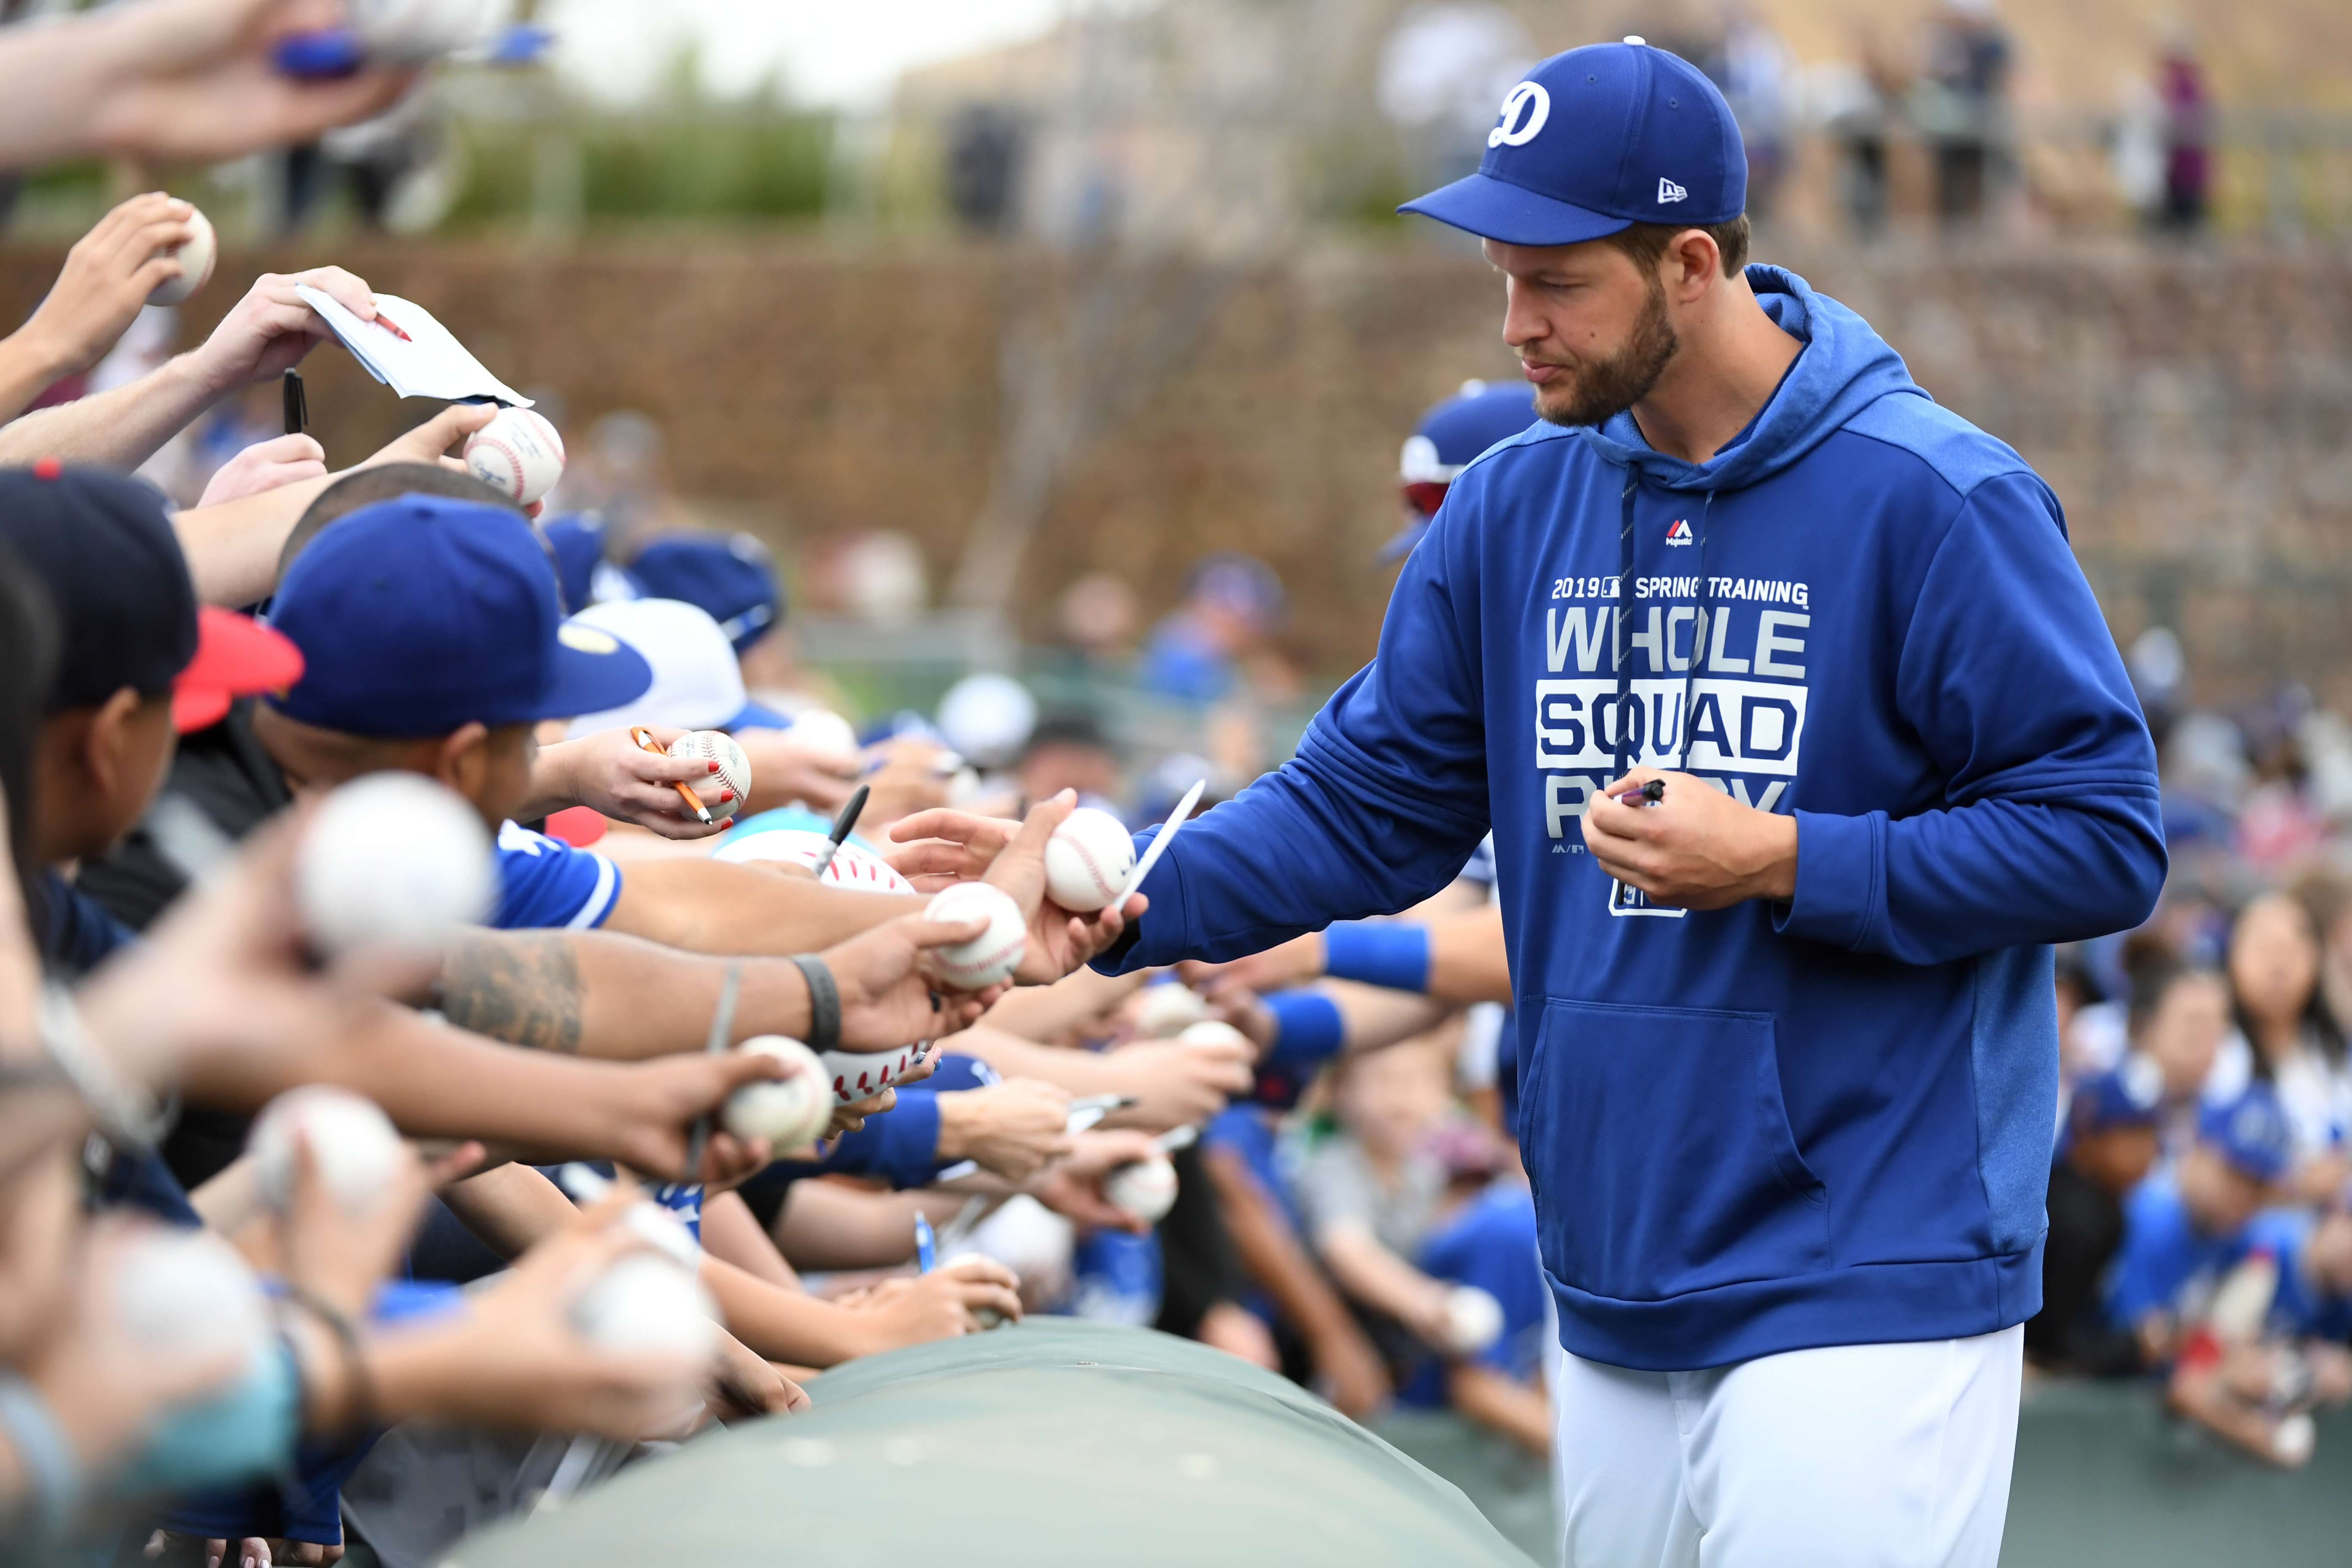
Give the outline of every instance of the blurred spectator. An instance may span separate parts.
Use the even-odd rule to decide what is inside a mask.
[[[1728,9],[1720,48],[1702,62],[1707,73],[1725,94],[1739,127],[1747,156],[1748,178],[1747,209],[1751,218],[1769,219],[1790,163],[1795,60],[1783,38],[1744,5]]]
[[[1179,607],[1154,628],[1138,673],[1143,688],[1158,695],[1188,701],[1212,702],[1234,694],[1242,680],[1242,659],[1256,648],[1283,615],[1286,599],[1278,577],[1263,563],[1248,555],[1228,552],[1210,556],[1192,568]]]
[[[1444,1405],[1548,1455],[1551,1425],[1538,1374],[1545,1294],[1536,1259],[1533,1207],[1522,1186],[1495,1180],[1500,1155],[1488,1131],[1451,1106],[1444,1056],[1427,1038],[1343,1058],[1332,1076],[1332,1100],[1342,1130],[1309,1154],[1297,1184],[1308,1239],[1391,1363],[1401,1404]],[[1500,1309],[1492,1331],[1465,1336],[1462,1296],[1475,1291]]]
[[[1382,113],[1399,131],[1415,185],[1447,182],[1473,172],[1485,151],[1484,137],[1494,122],[1497,104],[1537,56],[1517,19],[1497,4],[1417,4],[1405,10],[1381,49],[1376,97]]]
[[[882,625],[902,622],[920,613],[929,599],[927,571],[919,548],[903,533],[879,531],[851,535],[833,542],[820,562],[817,579],[824,600],[843,612]]]
[[[1464,382],[1456,394],[1430,407],[1402,447],[1398,474],[1399,500],[1405,526],[1381,547],[1381,560],[1390,563],[1410,553],[1434,518],[1452,483],[1471,462],[1490,447],[1514,437],[1536,422],[1532,388],[1522,380],[1494,384],[1475,378]]]
[[[1124,661],[1131,652],[1139,611],[1133,590],[1124,579],[1113,574],[1098,572],[1079,578],[1064,592],[1057,605],[1056,627],[1063,641],[1103,673]]]
[[[2234,1102],[2208,1106],[2200,1115],[2195,1141],[2178,1161],[2144,1180],[2126,1200],[2124,1238],[2105,1298],[2107,1326],[2136,1336],[2147,1364],[2168,1363],[2180,1345],[2180,1323],[2243,1252],[2247,1226],[2263,1206],[2277,1200],[2293,1156],[2292,1133],[2270,1086],[2257,1082]]]
[[[1866,29],[1857,37],[1854,62],[1827,65],[1813,74],[1811,90],[1812,112],[1840,151],[1836,179],[1840,203],[1855,235],[1867,239],[1884,231],[1889,214],[1888,136],[1895,107],[1904,93],[1904,77],[1875,34]]]
[[[2210,125],[2211,107],[2204,69],[2196,54],[2187,25],[2176,19],[2168,23],[2156,73],[2157,94],[2162,109],[2163,174],[2161,202],[2155,215],[2159,229],[2183,236],[2201,230],[2207,218],[2211,180]]]
[[[2166,1090],[2165,1075],[2153,1060],[2136,1052],[2115,1070],[2096,1075],[2076,1087],[2050,1178],[2042,1311],[2026,1323],[2026,1352],[2040,1364],[2100,1374],[2128,1373],[2138,1368],[2138,1348],[2133,1337],[2105,1330],[2095,1310],[2099,1282],[2124,1237],[2124,1197],[2147,1175],[2159,1152],[2156,1119]]]
[[[2157,1120],[2166,1153],[2176,1156],[2193,1141],[2201,1104],[2215,1078],[2216,1064],[2230,1031],[2229,989],[2222,976],[2213,970],[2185,966],[2158,951],[2139,961],[2131,970],[2130,1043],[2135,1052],[2154,1064],[2163,1079]]]
[[[1943,0],[1927,32],[1924,72],[1911,91],[1908,108],[1912,120],[1934,150],[1937,216],[1948,226],[1973,223],[1984,216],[1994,164],[2006,134],[2006,108],[2011,46],[1992,0]]]
[[[982,234],[1003,233],[1017,226],[1028,130],[1017,112],[998,105],[981,103],[965,106],[953,116],[947,130],[946,180],[950,208],[966,227]]]
[[[1098,720],[1088,712],[1049,713],[1039,721],[1024,746],[1017,768],[1022,795],[1029,801],[1045,800],[1066,788],[1077,790],[1081,804],[1124,816],[1114,803],[1122,793],[1121,764]]]
[[[2278,892],[2258,898],[2239,916],[2229,947],[2229,963],[2236,1029],[2227,1045],[2214,1090],[2225,1096],[2251,1077],[2273,1088],[2292,1134],[2294,1157],[2289,1189],[2306,1201],[2323,1201],[2336,1194],[2351,1170],[2343,1143],[2352,1122],[2352,1076],[2347,1073],[2345,1037],[2320,985],[2322,952],[2319,930],[2310,910],[2291,894]]]

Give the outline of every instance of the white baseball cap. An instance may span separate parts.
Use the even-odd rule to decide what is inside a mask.
[[[569,731],[572,736],[646,722],[704,731],[788,727],[789,720],[749,700],[732,644],[716,621],[702,608],[678,600],[646,598],[594,603],[571,618],[572,622],[606,633],[638,651],[654,671],[652,684],[641,696],[621,707],[573,719]]]

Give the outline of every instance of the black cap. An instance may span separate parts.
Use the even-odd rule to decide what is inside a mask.
[[[194,655],[198,641],[197,608],[188,568],[157,492],[135,480],[91,469],[66,468],[46,458],[33,468],[0,471],[0,541],[42,580],[56,608],[60,636],[57,671],[45,707],[50,711],[99,705],[126,686],[149,697],[164,694]]]

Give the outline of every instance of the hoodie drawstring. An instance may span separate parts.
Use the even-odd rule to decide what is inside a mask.
[[[1687,667],[1679,720],[1679,744],[1675,772],[1687,772],[1693,727],[1696,677],[1706,656],[1711,619],[1711,591],[1706,568],[1707,526],[1716,492],[1711,489],[1705,494],[1696,548],[1698,583],[1698,604],[1695,625],[1694,643]]]
[[[1632,672],[1625,645],[1624,622],[1630,612],[1631,581],[1633,569],[1634,500],[1639,480],[1639,470],[1630,462],[1627,466],[1628,478],[1621,497],[1620,570],[1617,582],[1616,607],[1612,630],[1612,653],[1617,679],[1616,709],[1616,735],[1614,744],[1615,776],[1622,777],[1638,759],[1640,750],[1632,740],[1634,720],[1630,714]]]

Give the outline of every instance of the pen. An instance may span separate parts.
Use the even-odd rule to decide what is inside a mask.
[[[713,819],[694,791],[687,784],[679,783],[673,785],[691,808],[696,816],[705,825],[710,824]],[[667,754],[665,749],[653,736],[649,731],[642,727],[633,727],[630,731],[631,739],[643,750],[658,754]]]
[[[814,868],[815,877],[821,881],[844,841],[853,829],[870,795],[870,786],[861,784],[842,808],[832,826],[826,846],[820,851]]]
[[[1652,779],[1637,789],[1622,792],[1612,797],[1622,804],[1632,805],[1638,802],[1652,805],[1661,803],[1665,792],[1665,784],[1664,779]]]

